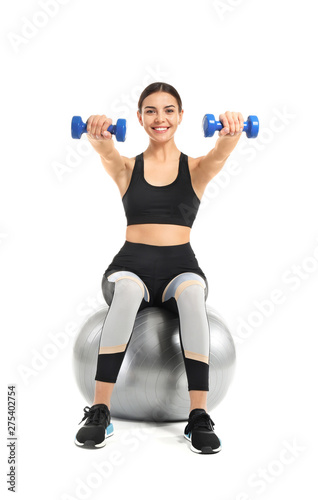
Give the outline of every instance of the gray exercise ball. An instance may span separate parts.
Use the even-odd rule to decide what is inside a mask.
[[[179,319],[177,314],[160,307],[147,307],[137,313],[132,334],[111,398],[111,416],[130,420],[172,422],[188,419],[190,402],[186,375],[179,334]],[[234,343],[228,328],[217,312],[206,304],[210,330],[209,388],[207,404],[208,413],[224,398],[233,377],[236,357]],[[103,323],[109,308],[106,304],[91,316],[81,327],[75,339],[73,349],[73,368],[78,387],[86,401],[91,405],[94,401],[95,379],[99,346]]]

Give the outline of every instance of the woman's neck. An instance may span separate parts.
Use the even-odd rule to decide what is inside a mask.
[[[170,160],[174,160],[179,158],[180,152],[177,147],[173,139],[164,143],[159,143],[154,141],[150,141],[148,148],[144,151],[144,158],[152,158],[159,162],[166,162]]]

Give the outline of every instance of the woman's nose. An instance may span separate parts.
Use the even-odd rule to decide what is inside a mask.
[[[164,115],[159,112],[156,117],[155,121],[158,122],[163,122],[165,118],[164,119]]]

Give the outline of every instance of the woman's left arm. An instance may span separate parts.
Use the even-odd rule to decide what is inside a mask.
[[[214,147],[206,156],[202,157],[198,165],[199,169],[203,172],[205,178],[212,178],[221,170],[229,156],[239,141],[244,125],[244,120],[242,114],[239,112],[231,112],[227,111],[226,113],[220,115],[219,119],[224,127],[219,132],[219,137]]]

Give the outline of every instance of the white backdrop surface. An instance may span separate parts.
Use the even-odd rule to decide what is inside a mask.
[[[148,1],[19,0],[2,5],[1,154],[0,246],[1,370],[1,494],[8,495],[7,386],[13,382],[17,388],[17,497],[23,499],[101,499],[120,494],[122,498],[192,498],[205,495],[218,500],[291,499],[317,495],[316,471],[317,427],[316,391],[317,369],[318,214],[316,132],[317,94],[315,2],[290,0]],[[72,346],[77,329],[88,316],[101,305],[101,275],[124,242],[126,222],[118,189],[87,140],[74,141],[69,133],[72,115],[106,114],[115,121],[120,117],[128,119],[127,142],[115,144],[122,155],[132,157],[146,149],[149,140],[136,119],[136,103],[143,88],[154,81],[166,81],[177,88],[183,101],[184,119],[175,137],[177,148],[192,157],[202,156],[213,148],[218,136],[205,140],[200,126],[204,113],[219,114],[229,110],[260,116],[260,137],[250,141],[244,135],[221,172],[209,183],[191,233],[191,245],[209,281],[208,303],[225,318],[235,340],[237,352],[236,375],[225,400],[211,413],[224,448],[220,454],[204,456],[193,454],[182,436],[184,424],[134,424],[114,419],[115,434],[102,450],[81,450],[72,443],[86,403],[79,392],[72,371]],[[49,346],[58,338],[65,340],[52,355]]]

